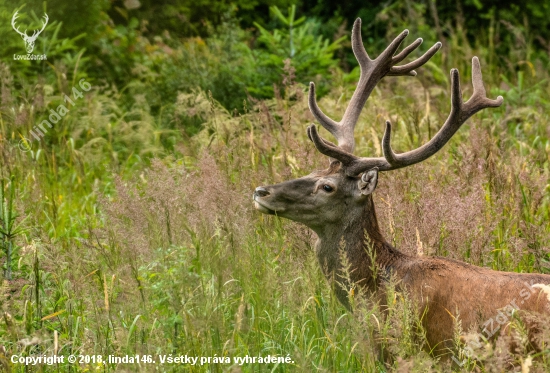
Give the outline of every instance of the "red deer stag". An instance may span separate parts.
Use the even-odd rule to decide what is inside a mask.
[[[458,313],[465,331],[477,323],[489,334],[499,325],[488,325],[504,308],[511,305],[526,310],[548,313],[548,300],[542,285],[531,286],[535,284],[550,284],[550,275],[500,272],[441,257],[414,257],[398,251],[385,240],[378,225],[372,194],[377,185],[379,171],[389,171],[418,163],[428,158],[442,148],[468,118],[484,108],[501,106],[503,97],[493,100],[486,97],[478,57],[472,59],[472,73],[473,93],[469,101],[463,102],[457,69],[451,69],[451,107],[450,114],[440,130],[429,142],[415,150],[400,154],[395,154],[390,145],[391,123],[387,122],[382,142],[384,158],[365,158],[354,155],[354,129],[361,111],[374,87],[385,76],[417,75],[414,69],[426,63],[441,47],[441,43],[435,44],[421,57],[407,64],[396,66],[423,42],[420,38],[395,55],[397,49],[409,32],[404,31],[374,60],[369,57],[364,48],[360,34],[361,21],[357,18],[352,31],[352,47],[361,69],[359,82],[341,121],[337,122],[325,115],[316,104],[315,85],[310,83],[309,106],[313,116],[338,140],[336,145],[320,137],[314,124],[307,128],[308,135],[319,152],[329,157],[331,162],[328,169],[314,172],[310,175],[278,184],[258,187],[253,194],[256,209],[263,213],[275,215],[303,223],[314,231],[318,237],[315,247],[318,260],[328,280],[343,278],[339,247],[345,242],[344,252],[350,265],[349,274],[351,281],[383,299],[383,290],[379,290],[383,276],[374,276],[372,268],[378,267],[381,274],[393,274],[399,280],[399,286],[405,287],[420,307],[429,346],[439,351],[452,345],[454,318]],[[348,283],[333,285],[337,297],[349,310]],[[368,256],[365,234],[375,255]],[[375,266],[371,261],[370,256],[375,258]]]

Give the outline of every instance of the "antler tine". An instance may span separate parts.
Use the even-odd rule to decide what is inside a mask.
[[[416,76],[416,72],[415,69],[425,64],[442,46],[441,42],[438,42],[435,44],[419,58],[407,64],[399,66],[393,66],[390,70],[390,72],[386,75],[391,76],[396,76],[407,75]],[[404,58],[418,46],[422,43],[422,39],[418,39],[415,43],[420,40],[417,46],[409,51],[405,49],[398,55],[393,59],[399,61],[400,61]],[[401,58],[401,55],[404,52],[408,52],[406,55]],[[415,45],[413,43],[411,46]]]
[[[307,129],[308,136],[318,150],[318,151],[327,156],[331,158],[335,159],[339,161],[344,165],[349,165],[353,164],[353,162],[358,160],[359,158],[337,146],[319,136],[315,125],[310,125]]]
[[[408,35],[410,30],[406,29],[400,33],[386,48],[376,59],[375,61],[377,60],[382,61],[387,63],[389,62],[393,62],[393,56],[403,41]]]
[[[47,14],[44,14],[45,22],[44,20],[43,25],[41,29],[39,30],[34,30],[33,35],[33,37],[38,35],[42,33],[42,32],[48,24],[49,18]]]
[[[43,26],[41,30],[40,29],[40,33],[44,30],[48,23],[49,19],[48,15],[45,13],[43,18],[45,19],[43,23]]]
[[[472,83],[474,90],[472,95],[468,101],[464,105],[463,110],[470,116],[487,107],[499,107],[503,102],[503,96],[498,96],[495,100],[487,98],[485,88],[483,82],[480,64],[478,57],[474,56],[472,60]]]
[[[393,167],[397,166],[399,161],[395,156],[395,155],[391,148],[391,125],[390,121],[386,121],[386,127],[384,135],[382,141],[382,146],[384,158],[388,161],[389,165]]]
[[[355,172],[354,170],[363,168],[368,161],[368,169],[375,167],[379,167],[382,171],[388,169],[389,165],[386,159],[381,157],[375,158],[360,158],[344,150],[319,136],[315,125],[310,125],[307,129],[308,136],[319,152],[331,158],[339,161],[344,167],[345,172],[349,176],[354,176],[363,171]]]
[[[362,70],[367,69],[374,60],[370,59],[364,47],[361,34],[361,19],[357,18],[353,25],[352,34],[352,49],[357,60]],[[397,49],[409,32],[408,30],[404,30],[401,34],[396,37],[386,48],[376,60],[384,60],[394,55]],[[400,61],[419,45],[409,51]]]
[[[472,81],[474,88],[474,92],[471,98],[467,102],[463,103],[459,79],[459,74],[457,69],[452,69],[450,73],[451,77],[451,111],[445,123],[434,137],[424,145],[414,150],[400,154],[395,154],[392,149],[390,140],[391,130],[391,125],[389,121],[386,122],[386,128],[382,143],[385,162],[380,166],[380,158],[361,158],[352,162],[346,170],[347,175],[356,175],[377,165],[381,171],[387,171],[404,167],[420,162],[430,157],[442,148],[457,131],[466,120],[479,111],[485,108],[492,107],[499,107],[503,102],[502,96],[499,96],[494,100],[487,98],[485,88],[482,81],[481,70],[478,58],[474,57],[472,60]]]
[[[337,139],[338,147],[351,154],[355,147],[354,130],[360,114],[368,98],[378,82],[386,75],[417,75],[413,69],[425,64],[441,47],[441,43],[437,43],[422,56],[411,63],[401,66],[394,66],[405,58],[422,43],[422,39],[418,39],[394,57],[397,50],[410,31],[405,30],[398,35],[376,59],[371,59],[365,49],[361,35],[361,20],[359,17],[354,24],[351,38],[353,51],[359,64],[361,72],[359,81],[356,88],[340,122],[334,121],[322,112],[316,101],[315,94],[315,85],[310,82],[309,98],[308,102],[311,112],[321,125],[331,133]]]
[[[18,34],[22,35],[25,34],[19,31],[19,26],[16,27],[15,21],[19,16],[18,11],[16,11],[14,15],[12,17],[12,21],[11,23],[12,27]],[[26,35],[26,31],[25,29],[25,33]]]
[[[353,25],[352,32],[351,40],[352,48],[354,54],[359,64],[362,69],[368,65],[372,61],[365,50],[364,45],[362,41],[361,30],[361,19],[357,18]]]
[[[398,63],[402,61],[404,59],[413,51],[420,45],[422,44],[423,40],[422,38],[418,38],[412,43],[408,46],[403,49],[399,54],[395,55],[392,59],[392,63]]]
[[[346,133],[350,133],[347,137],[353,137],[354,128],[361,112],[372,91],[378,82],[386,75],[417,75],[411,70],[422,65],[437,52],[441,45],[439,42],[435,45],[420,58],[402,67],[395,69],[394,65],[405,58],[420,45],[423,39],[418,39],[394,57],[394,55],[402,42],[409,33],[409,31],[405,30],[399,34],[377,58],[373,60],[369,58],[364,48],[361,37],[360,28],[361,22],[358,18],[353,26],[352,44],[355,55],[359,62],[361,69],[361,75],[356,89],[340,123]],[[350,150],[353,151],[354,143]]]
[[[18,11],[16,11],[12,17],[12,26],[16,27],[15,26],[15,24],[14,26],[16,20],[19,16]]]
[[[333,120],[323,113],[316,102],[315,85],[313,82],[310,82],[310,86],[308,98],[308,104],[311,112],[320,124],[326,129],[334,136],[338,139],[339,137],[338,131],[339,125],[336,121]]]

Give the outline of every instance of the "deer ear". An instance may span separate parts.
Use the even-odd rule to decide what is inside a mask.
[[[361,178],[358,182],[358,186],[361,194],[366,195],[371,194],[375,189],[377,185],[378,177],[378,168],[376,167],[362,174]]]

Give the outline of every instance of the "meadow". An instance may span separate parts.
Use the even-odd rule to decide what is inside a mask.
[[[349,38],[344,35],[301,60],[268,58],[246,48],[241,31],[228,31],[235,25],[228,19],[211,38],[191,37],[175,41],[164,34],[148,40],[133,28],[110,28],[105,40],[119,40],[106,55],[123,59],[124,42],[133,41],[131,80],[122,84],[93,75],[94,59],[73,40],[45,36],[49,62],[38,68],[29,61],[1,61],[0,66],[0,240],[3,249],[0,300],[0,370],[11,372],[181,372],[503,372],[550,372],[550,326],[548,320],[518,311],[511,316],[497,339],[478,345],[470,359],[461,354],[463,342],[482,330],[456,330],[456,349],[443,358],[426,352],[420,320],[405,293],[389,291],[390,308],[384,311],[365,294],[356,295],[353,314],[337,301],[319,268],[314,251],[315,234],[302,225],[255,211],[251,194],[256,187],[299,177],[327,166],[327,159],[317,152],[304,131],[314,120],[307,107],[307,85],[310,79],[323,83],[319,105],[329,117],[340,118],[356,86],[358,69],[343,70],[333,56]],[[409,255],[440,255],[500,271],[550,273],[550,75],[548,54],[533,52],[531,33],[509,24],[516,44],[502,56],[488,33],[486,43],[472,44],[458,26],[445,38],[442,50],[413,77],[385,77],[370,97],[355,131],[358,155],[379,157],[385,119],[394,123],[392,146],[398,153],[418,147],[432,137],[444,122],[450,109],[449,68],[458,67],[465,99],[471,95],[470,60],[479,55],[489,97],[504,96],[501,108],[484,110],[472,117],[440,152],[422,164],[382,174],[373,198],[386,239]],[[88,361],[29,367],[11,361],[11,356],[54,355],[95,355]],[[30,133],[63,104],[69,110],[37,141]],[[424,36],[426,50],[438,36],[419,20],[412,23],[410,41]],[[204,363],[161,363],[160,357],[212,357]],[[537,342],[544,350],[532,350],[525,325],[538,322]],[[238,82],[240,76],[255,60],[266,73]],[[313,52],[316,40],[306,31],[294,41]],[[104,362],[110,356],[141,356],[140,363]],[[278,33],[263,29],[263,42],[275,45]],[[256,85],[244,98],[229,94],[248,85]],[[268,358],[269,362],[244,362],[245,356]],[[383,49],[375,44],[366,48],[374,56]],[[390,40],[401,23],[387,29]],[[12,45],[20,50],[24,44],[16,38]],[[306,69],[312,59],[325,62]],[[275,49],[263,53],[282,55]]]

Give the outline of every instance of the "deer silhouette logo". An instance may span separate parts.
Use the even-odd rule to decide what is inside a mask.
[[[19,26],[16,27],[16,20],[19,15],[17,10],[12,18],[11,24],[14,30],[23,38],[27,52],[29,54],[33,52],[36,40],[38,36],[45,28],[48,23],[49,18],[47,14],[44,14],[44,19],[42,28],[39,30],[34,30],[33,34],[30,37],[27,33],[27,29],[23,32],[19,31]]]

